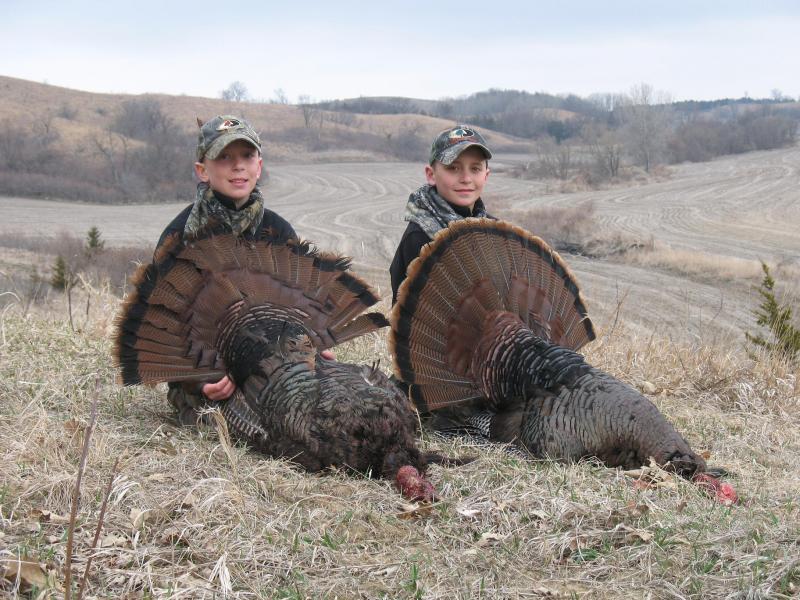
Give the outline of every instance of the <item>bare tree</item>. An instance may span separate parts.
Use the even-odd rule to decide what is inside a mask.
[[[549,137],[543,140],[539,145],[537,149],[538,161],[537,169],[543,176],[552,177],[562,180],[566,180],[569,176],[574,166],[575,159],[571,145],[567,143],[558,144],[553,138]]]
[[[168,136],[174,134],[176,130],[176,126],[173,121],[164,111],[158,99],[150,97],[127,99],[121,106],[111,125],[110,129],[127,137],[133,138],[148,142],[155,138]]]
[[[354,114],[347,112],[330,112],[328,115],[328,120],[333,123],[345,126],[357,126],[360,122]]]
[[[285,91],[281,88],[274,89],[274,94],[272,103],[277,104],[287,105],[289,102],[288,96]]]
[[[93,142],[97,151],[104,159],[108,167],[112,185],[117,186],[121,186],[124,180],[124,176],[129,167],[129,152],[128,139],[124,136],[111,131],[105,131],[102,135],[98,134],[93,137]]]
[[[425,155],[427,141],[421,134],[422,127],[420,123],[408,121],[402,124],[399,130],[396,134],[390,131],[384,131],[384,135],[386,140],[386,147],[393,156],[405,160],[418,160]]]
[[[670,112],[669,105],[671,101],[669,95],[664,92],[656,92],[650,84],[642,83],[632,88],[626,105],[623,110],[624,131],[627,149],[635,162],[649,172],[665,155]]]
[[[778,88],[771,89],[771,95],[772,99],[778,102],[788,102],[792,101],[792,98],[786,95]]]
[[[224,90],[222,90],[220,94],[222,99],[227,101],[240,102],[246,101],[249,97],[248,89],[243,82],[237,80],[233,82]]]
[[[618,131],[602,126],[586,126],[582,136],[587,143],[594,162],[594,169],[597,175],[604,179],[614,178],[618,175],[621,164],[621,160],[624,148],[621,137]]]
[[[11,120],[4,120],[0,125],[0,169],[4,168],[16,171],[29,172],[35,170],[47,171],[53,169],[56,157],[52,144],[60,137],[52,122],[53,116],[48,112],[41,120],[33,120],[28,126],[22,126]]]
[[[307,128],[311,128],[315,119],[318,115],[319,111],[316,105],[313,102],[309,95],[300,95],[298,98],[298,105],[302,112],[306,129]]]
[[[8,119],[0,123],[0,169],[8,169],[16,171],[25,171],[27,165],[34,164],[36,154],[33,142],[34,137],[28,128],[24,128],[15,121]]]
[[[611,126],[618,126],[620,119],[620,113],[627,103],[627,98],[625,94],[617,93],[596,93],[591,95],[586,99],[594,108],[597,113],[597,116]]]
[[[60,135],[53,124],[54,114],[48,110],[42,118],[33,124],[33,130],[39,139],[40,143],[46,146],[59,139]]]

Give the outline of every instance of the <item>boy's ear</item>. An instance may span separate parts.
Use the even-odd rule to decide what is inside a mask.
[[[429,185],[436,185],[434,170],[432,165],[425,165],[425,172],[426,180]]]
[[[195,162],[194,167],[195,173],[199,181],[204,182],[208,182],[209,180],[208,174],[205,165],[201,162]]]

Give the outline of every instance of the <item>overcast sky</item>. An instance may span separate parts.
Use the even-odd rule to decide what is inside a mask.
[[[319,100],[371,95],[392,95],[434,99],[496,88],[579,94],[626,91],[644,81],[678,99],[708,99],[739,96],[768,97],[775,88],[796,99],[800,93],[800,1],[701,0],[571,1],[548,2],[496,0],[357,2],[347,0],[231,2],[186,1],[0,0],[0,74],[95,92],[184,94],[215,97],[234,80],[242,81],[254,99],[270,99],[279,87],[294,101],[300,93]]]

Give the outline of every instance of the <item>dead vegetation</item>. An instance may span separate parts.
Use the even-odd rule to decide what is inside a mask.
[[[708,253],[675,249],[665,244],[656,242],[638,249],[642,251],[626,253],[623,260],[632,265],[655,268],[680,275],[696,281],[721,284],[742,284],[751,285],[759,280],[762,274],[760,261]],[[780,281],[791,286],[800,280],[800,265],[789,262],[775,264],[775,274]],[[798,290],[788,289],[786,294],[791,297],[796,297]]]
[[[536,206],[526,209],[514,209],[501,202],[495,202],[493,206],[495,215],[518,225],[540,237],[558,251],[573,254],[578,254],[593,258],[606,258],[624,254],[632,250],[651,248],[655,242],[651,239],[645,240],[617,231],[609,231],[599,226],[595,213],[595,204],[588,201],[576,206]]]
[[[493,204],[495,215],[535,233],[559,252],[624,263],[632,266],[656,269],[701,283],[729,286],[751,286],[759,281],[762,272],[761,261],[705,252],[676,249],[652,237],[639,236],[611,227],[604,227],[597,215],[593,201],[586,201],[577,205],[559,206],[555,204],[542,205],[524,209],[511,207],[501,200]],[[787,260],[774,265],[774,272],[780,283],[780,295],[791,301],[799,296],[800,266],[795,261]]]
[[[89,290],[106,286],[120,294],[124,291],[128,275],[140,262],[149,261],[152,255],[152,248],[140,246],[115,246],[95,251],[88,249],[86,240],[63,231],[51,237],[25,235],[6,231],[0,234],[0,294],[0,307],[16,302],[26,307],[45,302],[50,295],[68,287]],[[59,290],[53,290],[53,275],[60,262],[63,266],[63,285],[56,286]]]
[[[193,198],[192,165],[197,132],[196,120],[233,112],[248,119],[262,137],[266,163],[292,161],[308,163],[329,162],[424,160],[429,141],[441,130],[451,125],[453,120],[417,114],[359,115],[323,110],[312,102],[294,105],[241,102],[187,96],[95,94],[0,76],[0,190],[8,196],[67,199],[103,204],[182,201]],[[508,147],[519,147],[514,138],[503,133],[487,133],[488,143]]]
[[[796,459],[800,448],[800,382],[797,369],[775,360],[752,364],[734,344],[711,348],[676,344],[656,336],[637,339],[616,322],[587,350],[590,361],[644,390],[712,464],[729,467],[743,503],[729,509],[716,504],[691,485],[667,475],[653,487],[591,462],[567,465],[547,461],[523,462],[497,451],[428,439],[423,443],[451,454],[475,453],[480,459],[456,469],[432,468],[431,477],[445,500],[429,507],[406,505],[389,483],[338,473],[307,475],[287,462],[266,459],[230,443],[224,429],[179,429],[171,424],[163,390],[117,387],[110,359],[110,330],[119,298],[96,290],[91,318],[76,332],[70,331],[61,299],[24,313],[16,303],[5,308],[0,325],[0,449],[0,590],[11,597],[53,598],[63,595],[71,501],[95,394],[98,398],[96,422],[89,445],[71,556],[74,591],[91,556],[85,598],[468,598],[569,597],[616,598],[794,597],[800,586],[799,470]],[[377,355],[388,365],[384,335],[374,335],[337,350],[341,360],[370,361]],[[116,460],[118,464],[96,548],[91,550],[104,494]]]

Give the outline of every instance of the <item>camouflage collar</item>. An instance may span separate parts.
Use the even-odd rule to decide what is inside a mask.
[[[451,222],[466,218],[456,212],[453,207],[440,195],[434,186],[427,184],[419,188],[409,196],[404,219],[418,224],[427,235],[432,238],[440,230],[446,228]],[[474,205],[471,217],[489,217],[482,202],[479,198]]]
[[[198,185],[196,199],[185,225],[184,232],[184,238],[197,237],[200,232],[206,229],[214,229],[221,225],[238,235],[255,235],[259,228],[263,219],[265,207],[262,195],[258,187],[254,189],[245,205],[239,210],[230,208],[223,203],[205,182]]]

